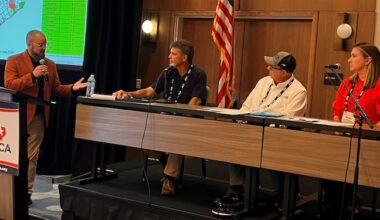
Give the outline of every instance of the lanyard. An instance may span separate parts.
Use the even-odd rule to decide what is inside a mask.
[[[347,111],[348,109],[348,101],[350,97],[349,94],[350,93],[353,94],[352,92],[353,92],[356,85],[356,81],[355,83],[353,83],[351,88],[350,91],[347,95],[345,99],[345,107],[344,111]],[[365,88],[364,90],[364,86],[361,90],[361,91],[357,99],[358,102],[359,100],[362,96],[364,92]],[[353,110],[356,110],[356,106],[355,109]]]
[[[270,106],[288,89],[293,82],[294,80],[294,78],[292,78],[292,79],[280,92],[272,101],[272,102],[263,107],[262,109],[268,108]],[[261,106],[268,96],[272,87],[274,84],[273,82],[269,87],[267,91],[265,96],[262,99],[259,106]]]
[[[175,103],[177,103],[187,82],[190,75],[193,69],[193,64],[191,64],[191,65],[186,73],[182,83],[177,94],[177,96],[174,100]],[[168,100],[173,100],[174,79],[173,77],[170,81],[170,87],[169,91]]]

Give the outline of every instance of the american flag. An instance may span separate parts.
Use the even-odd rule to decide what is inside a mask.
[[[233,83],[234,79],[233,74],[233,41],[234,33],[233,29],[234,25],[234,15],[233,0],[219,0],[216,8],[216,12],[212,29],[212,34],[213,40],[217,47],[220,52],[220,66],[218,80],[218,86],[217,103],[218,107],[228,108],[232,107],[233,102],[232,97]]]

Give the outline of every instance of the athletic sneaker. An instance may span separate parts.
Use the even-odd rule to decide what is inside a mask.
[[[226,192],[221,198],[217,198],[215,201],[216,205],[217,203],[218,208],[222,207],[223,208],[227,208],[237,210],[242,210],[244,207],[244,199],[242,193],[239,193],[229,188]]]

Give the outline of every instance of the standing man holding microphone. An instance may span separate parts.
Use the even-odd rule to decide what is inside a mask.
[[[71,96],[77,91],[86,88],[86,83],[83,83],[83,78],[71,85],[62,85],[57,72],[56,65],[53,61],[45,57],[45,52],[47,44],[45,35],[40,31],[36,30],[28,31],[26,38],[27,48],[24,52],[9,57],[5,66],[4,83],[6,88],[15,90],[21,93],[42,99],[50,102],[52,93],[58,96]],[[31,195],[33,191],[33,186],[36,173],[38,157],[40,150],[40,146],[44,137],[45,129],[48,125],[49,113],[49,106],[40,106],[32,103],[28,103],[27,108],[27,154],[29,162],[28,167],[28,183],[29,205],[32,205]]]

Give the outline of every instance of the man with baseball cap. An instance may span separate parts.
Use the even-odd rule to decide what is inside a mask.
[[[241,107],[241,110],[245,112],[264,112],[277,113],[294,116],[303,116],[305,112],[306,108],[307,97],[306,90],[299,81],[294,78],[293,73],[296,67],[296,60],[292,54],[282,51],[271,57],[269,56],[264,56],[264,60],[268,64],[267,68],[269,75],[260,79]],[[230,164],[229,181],[230,187],[222,197],[215,200],[217,207],[212,210],[212,213],[218,216],[232,216],[241,212],[244,206],[243,189],[244,189],[243,185],[245,172],[245,167],[240,165]],[[282,196],[281,177],[279,180],[274,182],[277,183],[278,192],[280,199]],[[275,178],[277,175],[269,174]]]

